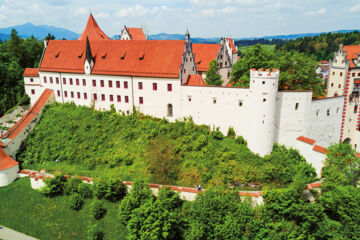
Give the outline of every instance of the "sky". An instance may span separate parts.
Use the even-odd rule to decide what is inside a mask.
[[[219,37],[226,36],[237,38],[315,32],[323,32],[346,29],[360,29],[360,0],[75,0],[0,0],[0,28],[13,26],[30,22],[37,25],[45,24],[65,28],[78,33],[82,32],[86,24],[90,10],[101,28],[107,35],[112,36],[120,33],[124,25],[131,27],[144,27],[146,34],[167,33],[176,33],[185,34],[187,27],[192,37]]]

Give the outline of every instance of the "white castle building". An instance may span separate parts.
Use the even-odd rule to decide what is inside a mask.
[[[343,92],[328,98],[313,100],[311,91],[278,91],[278,84],[280,71],[276,70],[251,69],[250,74],[250,88],[231,87],[227,84],[232,66],[238,58],[236,49],[231,39],[223,38],[220,44],[191,44],[190,34],[186,34],[185,40],[133,40],[125,36],[120,40],[111,40],[102,32],[91,15],[84,32],[78,40],[51,40],[46,42],[43,55],[38,69],[26,69],[24,73],[25,91],[30,96],[32,105],[47,88],[53,91],[56,102],[73,102],[78,105],[92,106],[99,110],[109,110],[112,104],[119,113],[130,114],[134,108],[142,113],[172,121],[191,116],[195,123],[219,127],[225,134],[231,126],[237,134],[243,136],[247,141],[250,149],[261,156],[271,153],[275,142],[298,149],[314,165],[319,175],[323,163],[325,148],[341,140],[344,102]],[[209,63],[213,58],[219,61],[221,75],[225,81],[225,86],[206,86],[203,78]],[[131,36],[131,31],[125,27],[122,34]]]

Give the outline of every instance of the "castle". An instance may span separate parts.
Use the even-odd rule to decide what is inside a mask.
[[[343,115],[348,107],[348,96],[344,96],[349,90],[334,93],[332,84],[335,80],[330,75],[329,97],[313,100],[312,91],[278,91],[279,70],[250,69],[250,88],[233,87],[229,85],[231,67],[239,58],[233,42],[230,38],[223,38],[219,44],[192,44],[189,33],[185,33],[185,40],[147,40],[141,30],[124,27],[119,40],[112,40],[101,30],[91,14],[86,27],[79,40],[55,40],[45,41],[45,47],[38,69],[25,69],[24,76],[25,91],[30,96],[32,105],[44,94],[44,90],[53,92],[54,102],[73,102],[77,105],[91,106],[98,110],[110,110],[112,104],[118,113],[130,114],[135,109],[144,114],[173,121],[190,116],[196,124],[205,124],[214,128],[219,127],[222,132],[226,133],[230,127],[247,140],[249,149],[263,157],[271,152],[275,142],[298,149],[314,167],[319,175],[325,158],[326,147],[347,137],[345,130],[347,125],[344,120]],[[213,58],[219,62],[220,73],[224,82],[224,86],[207,86],[204,80],[209,63]],[[335,61],[340,61],[343,51],[335,55]],[[346,82],[349,70],[345,69],[343,73]],[[331,62],[332,72],[334,67],[341,63]],[[6,143],[7,132],[0,139]],[[360,123],[355,117],[352,123]],[[9,156],[14,156],[13,152],[8,152]],[[348,90],[350,84],[345,84]]]

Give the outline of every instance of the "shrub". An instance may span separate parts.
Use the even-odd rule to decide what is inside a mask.
[[[200,150],[208,144],[208,139],[206,135],[203,134],[199,136],[194,143],[194,147],[196,150]]]
[[[64,183],[66,182],[66,178],[62,175],[56,175],[52,178],[45,179],[45,182],[46,186],[44,186],[41,190],[42,193],[47,196],[52,197],[63,194],[64,188]]]
[[[99,220],[99,219],[103,218],[106,213],[106,209],[103,207],[103,203],[101,201],[97,200],[93,200],[90,206],[90,211],[92,215],[93,215],[95,219]]]
[[[84,183],[80,183],[82,184],[79,184],[78,188],[78,192],[81,196],[81,197],[85,199],[87,198],[91,198],[93,193],[92,190],[92,185],[90,184]]]
[[[24,94],[20,100],[19,103],[20,106],[27,105],[31,104],[30,103],[30,98],[25,92]]]
[[[243,145],[247,145],[247,142],[242,136],[238,136],[235,140],[236,143]]]
[[[76,193],[74,193],[74,194],[70,196],[69,201],[70,208],[74,210],[78,210],[81,209],[81,208],[83,204],[83,200],[80,194]]]
[[[93,224],[89,225],[87,229],[88,235],[87,239],[90,240],[102,240],[104,237],[104,232],[100,231],[99,228],[98,224]]]
[[[103,178],[96,181],[95,180],[94,188],[94,192],[95,196],[99,199],[103,198],[109,201],[115,202],[121,200],[126,194],[126,187],[122,182],[120,179],[110,178]]]
[[[64,185],[64,192],[66,195],[70,195],[78,192],[78,187],[82,182],[83,181],[79,178],[75,177],[68,178]]]
[[[224,137],[224,136],[220,130],[218,129],[220,128],[216,128],[216,130],[211,133],[211,135],[214,139],[218,140],[222,140]]]
[[[233,127],[229,127],[227,134],[228,138],[229,137],[235,138],[236,136],[236,135],[235,131]]]

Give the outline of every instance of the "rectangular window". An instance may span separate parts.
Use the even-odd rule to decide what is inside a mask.
[[[73,85],[73,79],[71,78],[69,79],[70,85]]]
[[[120,81],[116,81],[116,88],[120,88]]]
[[[33,78],[30,78],[30,82],[33,82],[34,81]]]
[[[77,92],[77,98],[80,99],[80,92]]]
[[[103,87],[104,87],[104,80],[100,80],[100,86]]]
[[[124,81],[124,88],[127,89],[128,87],[128,82],[126,81]]]
[[[66,78],[63,78],[63,84],[66,85]]]
[[[71,92],[71,98],[74,98],[74,92]]]
[[[92,86],[95,87],[96,87],[96,80],[92,80]]]
[[[153,83],[153,90],[156,91],[157,91],[157,83]]]
[[[53,79],[54,78],[50,77],[50,84],[53,84]]]
[[[109,88],[112,88],[112,81],[110,79],[108,82]]]
[[[113,102],[113,95],[110,95],[110,102]]]
[[[84,93],[84,99],[87,99],[87,93]]]
[[[57,90],[57,96],[60,97],[60,90]]]
[[[97,94],[93,94],[94,100],[97,100]]]
[[[79,86],[79,79],[76,79],[76,85]]]
[[[139,104],[143,104],[143,97],[139,97]]]
[[[117,102],[121,102],[121,96],[119,95],[117,95]]]
[[[101,100],[104,101],[105,101],[105,94],[101,94]]]
[[[83,86],[86,86],[86,80],[84,79],[81,81],[83,82]]]
[[[31,94],[34,95],[35,94],[35,90],[33,89],[31,89]]]
[[[144,89],[143,88],[142,82],[138,82],[138,89],[140,90]]]
[[[43,77],[44,83],[48,83],[47,82],[46,76]]]
[[[68,97],[67,91],[64,91],[64,96],[67,97]]]
[[[172,84],[168,84],[167,87],[167,89],[170,93],[172,90]]]
[[[129,100],[128,96],[125,96],[125,103],[128,103],[129,101]]]
[[[60,78],[56,77],[56,84],[59,84],[59,79]]]
[[[355,73],[352,73],[352,77],[355,77]]]

